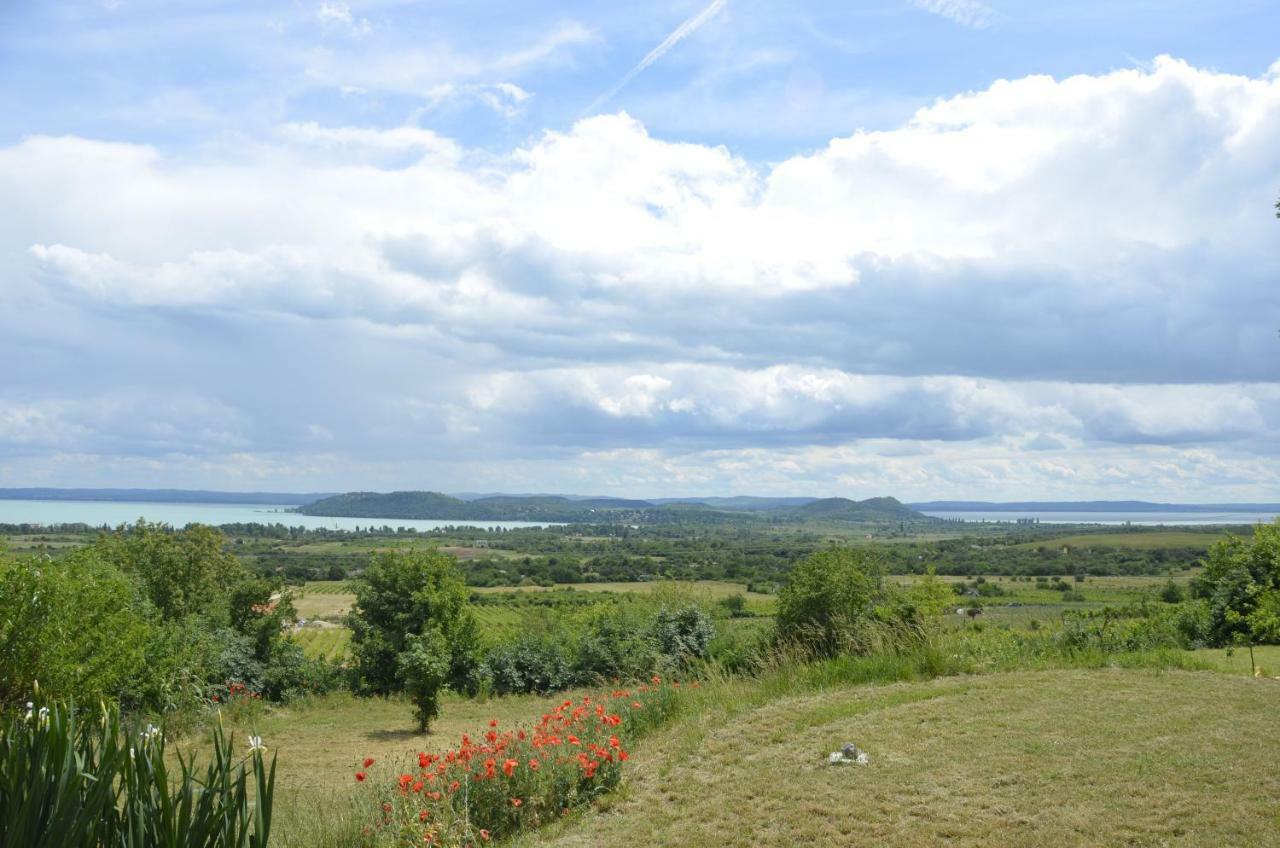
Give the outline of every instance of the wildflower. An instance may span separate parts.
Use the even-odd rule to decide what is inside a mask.
[[[539,761],[535,759],[531,759],[528,764],[530,770],[537,772],[540,767]]]
[[[491,719],[489,722],[489,727],[492,728],[496,728],[498,725],[498,721],[495,719]]]
[[[480,829],[479,834],[482,840],[486,842],[490,840],[490,832],[486,829]]]
[[[25,719],[29,721],[32,717],[34,708],[33,702],[29,701],[26,704],[26,712]]]
[[[514,771],[518,764],[518,761],[514,759],[507,759],[503,764],[503,771],[505,776],[509,778],[512,776]]]
[[[511,805],[515,808],[519,808],[523,803],[521,799],[517,797],[510,798]]]
[[[429,810],[424,809],[420,811],[419,816],[418,816],[420,823],[425,823],[430,815]]]
[[[357,782],[362,783],[367,779],[366,773],[362,771],[357,771],[355,774],[355,778]]]
[[[261,737],[257,735],[251,735],[248,739],[248,745],[250,753],[258,753],[265,752],[267,749],[263,743]]]
[[[374,758],[365,758],[363,762],[363,767],[367,769],[368,768],[373,765],[375,761]]]

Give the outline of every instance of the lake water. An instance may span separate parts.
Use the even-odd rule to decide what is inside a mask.
[[[506,529],[550,526],[550,523],[514,521],[484,521],[385,519],[309,516],[289,512],[290,507],[277,505],[80,501],[12,500],[0,499],[0,524],[45,524],[83,523],[93,526],[133,523],[140,518],[181,527],[192,522],[213,525],[233,523],[281,524],[317,529],[350,529],[387,526],[429,530],[453,526],[471,526]]]
[[[1043,524],[1094,524],[1111,526],[1129,524],[1143,526],[1174,525],[1186,525],[1251,524],[1274,521],[1276,513],[1252,512],[1092,512],[1040,511],[926,511],[925,514],[939,518],[962,519],[968,522],[1013,522],[1019,519],[1036,518]]]

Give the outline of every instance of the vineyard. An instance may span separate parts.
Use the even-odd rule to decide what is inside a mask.
[[[323,658],[335,661],[339,661],[346,658],[351,638],[351,632],[347,627],[306,627],[293,632],[291,636],[303,649],[308,658]]]

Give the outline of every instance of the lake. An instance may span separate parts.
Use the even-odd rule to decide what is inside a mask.
[[[968,522],[1013,522],[1019,519],[1036,518],[1043,524],[1090,524],[1114,526],[1128,524],[1141,526],[1184,525],[1252,524],[1272,521],[1278,516],[1270,512],[1188,512],[1166,511],[1154,512],[1050,511],[956,511],[937,510],[923,513],[934,517],[952,519],[962,519]]]
[[[469,526],[506,529],[551,526],[549,522],[430,520],[354,518],[310,516],[289,512],[290,507],[278,505],[86,501],[12,500],[0,499],[0,524],[45,524],[84,523],[92,526],[111,525],[136,522],[139,518],[180,527],[190,523],[214,525],[237,523],[281,524],[317,529],[353,530],[357,527],[384,526],[430,530],[453,526]]]

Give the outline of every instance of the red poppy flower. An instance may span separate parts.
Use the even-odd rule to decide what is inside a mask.
[[[360,771],[355,772],[355,778],[357,782],[364,782],[368,776],[364,772]]]
[[[363,768],[367,768],[374,764],[375,760],[372,758],[366,758],[363,762]]]

